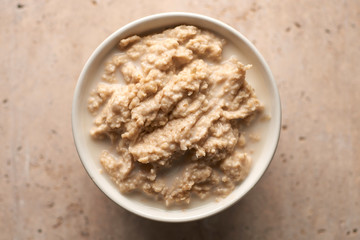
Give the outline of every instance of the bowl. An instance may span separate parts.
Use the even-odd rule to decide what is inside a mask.
[[[235,29],[218,20],[198,14],[178,12],[172,12],[148,16],[129,23],[112,34],[96,48],[86,63],[79,77],[74,94],[72,109],[72,127],[75,144],[81,161],[89,176],[99,188],[112,200],[122,207],[136,214],[149,219],[167,222],[183,222],[197,220],[213,215],[231,206],[239,200],[254,187],[264,173],[272,159],[276,149],[280,134],[281,118],[281,108],[279,94],[271,72],[267,64],[254,45]],[[257,129],[260,133],[261,139],[254,148],[252,167],[246,179],[235,188],[233,192],[220,201],[206,200],[181,208],[168,208],[155,202],[145,200],[141,197],[121,194],[115,185],[106,173],[101,173],[102,167],[99,160],[99,152],[107,146],[90,138],[89,130],[92,125],[92,118],[87,109],[87,100],[91,90],[99,80],[97,72],[106,57],[120,40],[134,34],[146,33],[181,24],[195,25],[203,29],[207,29],[223,37],[232,43],[236,48],[238,57],[242,62],[254,66],[247,73],[247,80],[253,87],[259,99],[265,106],[265,114],[271,117]]]

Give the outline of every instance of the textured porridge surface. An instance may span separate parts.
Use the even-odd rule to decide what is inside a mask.
[[[211,33],[193,26],[182,25],[162,32],[142,37],[135,35],[122,40],[118,44],[119,52],[113,55],[110,61],[106,64],[102,80],[91,93],[88,108],[95,116],[94,126],[90,132],[92,137],[99,140],[109,138],[115,147],[115,153],[104,150],[100,158],[102,165],[122,192],[141,191],[163,201],[168,205],[175,204],[189,203],[192,196],[196,195],[202,199],[211,194],[218,196],[225,196],[231,192],[237,184],[245,178],[251,166],[251,160],[248,154],[242,149],[245,144],[244,132],[245,128],[262,108],[252,88],[245,80],[246,71],[251,67],[242,64],[233,56],[228,59],[222,59],[222,51],[226,41]],[[179,171],[170,174],[174,165],[180,165]],[[119,75],[126,83],[120,84]]]

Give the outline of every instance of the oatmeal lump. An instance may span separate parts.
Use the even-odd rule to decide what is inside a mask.
[[[226,41],[211,33],[193,26],[182,25],[162,32],[142,37],[135,35],[122,40],[118,44],[119,49],[105,66],[102,80],[89,96],[88,109],[95,115],[94,126],[89,132],[94,139],[110,139],[109,149],[103,151],[99,159],[106,172],[123,193],[132,192],[144,192],[148,195],[165,202],[166,205],[188,203],[195,195],[201,199],[211,195],[222,197],[230,193],[248,174],[251,164],[250,156],[244,151],[246,127],[262,107],[252,88],[245,80],[246,71],[251,66],[245,66],[234,57],[224,60],[221,54]]]

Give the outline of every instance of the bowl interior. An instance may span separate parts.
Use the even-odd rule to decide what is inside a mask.
[[[72,121],[74,138],[80,158],[89,175],[99,188],[111,199],[126,209],[144,217],[156,220],[174,222],[179,222],[199,219],[216,213],[231,205],[242,197],[253,187],[263,174],[270,162],[276,149],[280,130],[281,115],[279,95],[274,81],[268,66],[252,44],[240,34],[230,27],[216,20],[200,15],[185,13],[167,13],[155,15],[138,20],[129,24],[115,32],[100,45],[91,56],[82,71],[76,87],[73,103]],[[196,201],[187,208],[165,208],[163,204],[148,200],[138,195],[122,195],[106,173],[101,173],[102,167],[99,160],[100,150],[109,148],[107,144],[92,140],[88,132],[92,125],[93,116],[87,111],[87,100],[90,92],[100,80],[99,69],[103,69],[104,60],[114,48],[120,39],[136,34],[140,34],[180,24],[188,24],[197,26],[203,29],[207,29],[223,37],[233,44],[235,48],[225,50],[224,55],[235,53],[242,62],[254,66],[247,73],[247,80],[253,87],[259,99],[265,106],[265,114],[271,117],[268,121],[264,121],[249,128],[249,131],[260,135],[260,141],[251,145],[253,163],[252,168],[247,178],[228,196],[220,201],[215,201],[211,198],[205,201]]]

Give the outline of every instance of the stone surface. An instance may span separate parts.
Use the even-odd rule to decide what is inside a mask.
[[[0,136],[0,239],[356,239],[360,239],[360,107],[360,66],[360,2],[356,0],[338,1],[334,0],[302,1],[279,0],[237,1],[228,0],[124,1],[102,0],[84,1],[45,1],[25,0],[21,1],[3,0],[0,4]],[[105,196],[90,180],[79,161],[72,138],[70,117],[72,97],[77,78],[85,62],[97,45],[111,33],[128,22],[147,15],[169,11],[190,11],[214,17],[229,24],[241,32],[253,42],[268,62],[272,70],[280,91],[283,109],[283,129],[278,149],[272,163],[262,179],[251,192],[235,205],[222,213],[200,221],[178,224],[172,224],[150,221],[134,215],[119,207]]]

